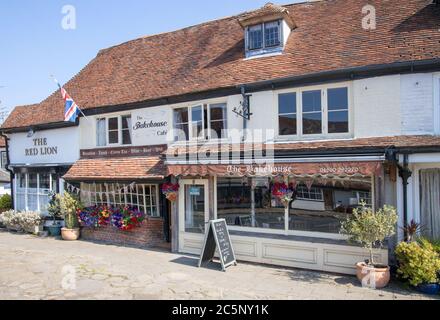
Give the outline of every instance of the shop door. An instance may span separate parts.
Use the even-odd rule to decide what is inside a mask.
[[[209,205],[208,184],[208,180],[181,180],[180,184],[179,197],[179,249],[181,252],[198,254],[200,252],[202,245],[206,228],[209,222]]]

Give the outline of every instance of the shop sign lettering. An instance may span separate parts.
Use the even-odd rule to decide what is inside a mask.
[[[27,148],[23,151],[25,151],[25,156],[29,157],[41,155],[41,156],[52,155],[56,155],[58,152],[58,147],[56,146],[49,146],[47,140],[47,138],[34,138],[36,139],[32,139],[32,146],[31,148]]]
[[[319,173],[324,174],[355,174],[360,172],[360,168],[358,167],[350,166],[352,167],[347,167],[343,166],[345,167],[321,167],[319,171]]]

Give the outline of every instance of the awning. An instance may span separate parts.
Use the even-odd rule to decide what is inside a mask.
[[[68,171],[63,178],[70,181],[73,180],[79,181],[94,180],[121,180],[156,179],[163,179],[167,174],[165,165],[160,157],[129,157],[125,158],[99,159],[82,159],[77,161]]]
[[[237,165],[211,164],[204,165],[200,164],[196,165],[188,164],[168,164],[168,174],[176,176],[270,176],[281,176],[302,177],[325,177],[329,178],[333,177],[362,177],[380,175],[382,166],[382,162],[378,161],[354,161],[352,162],[316,162],[294,163],[255,164],[241,164]]]

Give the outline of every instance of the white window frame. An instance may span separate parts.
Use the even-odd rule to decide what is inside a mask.
[[[353,94],[351,81],[331,84],[312,86],[290,89],[286,89],[274,91],[274,95],[273,99],[274,103],[274,107],[276,114],[276,121],[275,126],[276,134],[275,138],[277,141],[304,140],[333,139],[339,139],[352,138],[354,130]],[[342,88],[347,87],[348,103],[348,132],[342,133],[328,133],[328,96],[327,91],[330,89]],[[303,113],[302,96],[303,92],[312,91],[316,90],[321,90],[321,105],[322,133],[318,134],[303,134]],[[278,95],[285,93],[296,93],[297,113],[297,134],[293,135],[280,135],[279,130]]]
[[[307,186],[303,185],[299,185],[298,187],[305,188],[308,195],[310,196],[312,189],[316,189],[319,190],[320,199],[312,199],[311,197],[307,198],[301,197],[297,195],[297,200],[311,201],[320,202],[324,202],[324,200],[323,189],[321,188],[312,186],[310,190],[307,189]],[[313,193],[315,193],[314,191]]]
[[[142,207],[151,209],[155,208],[155,215],[149,215],[145,212],[146,215],[150,217],[161,217],[159,194],[159,184],[143,183],[136,184],[133,191],[129,189],[126,193],[120,190],[126,184],[113,183],[87,182],[80,185],[82,190],[83,189],[86,199],[82,199],[86,204],[97,205],[105,204],[109,206],[122,206],[129,205],[137,208],[142,211],[143,211]],[[115,196],[110,193],[116,189],[118,193],[119,202],[116,202]],[[95,193],[105,193],[106,197],[105,202]],[[143,199],[143,203],[139,203],[139,191],[141,188]],[[153,186],[155,190],[154,194],[156,201],[155,205],[152,204]],[[133,204],[133,199],[135,196],[137,200],[137,205]],[[150,200],[149,205],[146,201],[147,195],[149,196]],[[149,194],[146,193],[146,187],[149,187]],[[101,187],[102,185],[106,187],[103,190]],[[114,187],[109,188],[110,183]],[[96,188],[98,184],[101,188]]]
[[[223,138],[219,137],[216,139],[212,139],[211,134],[211,120],[210,109],[211,105],[224,104],[226,110],[225,114],[226,118],[224,119],[225,123],[225,127],[224,130],[227,137],[228,123],[228,106],[227,102],[223,101],[212,101],[207,103],[203,102],[192,104],[189,106],[182,106],[176,107],[172,109],[172,122],[173,130],[175,130],[174,115],[174,111],[180,109],[187,109],[188,113],[188,136],[186,140],[178,140],[173,143],[183,143],[201,141],[213,141],[226,140],[227,138]],[[192,108],[199,107],[200,105],[202,108],[202,130],[203,134],[202,138],[193,136],[192,128],[193,124],[192,113]],[[207,124],[206,124],[208,132],[205,132],[205,106],[207,106],[206,110],[207,114],[206,116]]]
[[[42,212],[43,208],[41,206],[40,200],[40,196],[47,195],[41,190],[53,191],[57,191],[53,189],[53,183],[54,173],[46,172],[30,172],[36,174],[37,184],[36,192],[31,194],[36,197],[36,204],[37,208],[33,211]],[[31,210],[29,207],[29,171],[24,173],[17,173],[17,175],[20,175],[20,179],[16,178],[14,179],[15,191],[16,196],[20,195],[24,196],[24,210]],[[49,174],[49,185],[50,183],[49,189],[40,189],[40,174]],[[25,181],[24,188],[19,188],[19,183],[21,179],[21,175],[23,175]],[[13,203],[17,206],[18,202],[17,196]]]
[[[130,130],[131,140],[131,144],[123,144],[122,141],[122,117],[130,116],[133,121],[133,119],[132,114],[128,113],[123,113],[125,114],[110,115],[102,116],[102,115],[95,117],[95,125],[94,123],[95,129],[95,144],[96,148],[116,147],[121,146],[132,146],[133,144],[133,136],[131,128]],[[106,134],[105,132],[106,141],[105,146],[98,146],[97,136],[98,132],[97,121],[97,120],[101,119],[105,119],[106,123]],[[109,134],[110,133],[109,126],[109,120],[113,118],[117,118],[118,120],[118,143],[110,143]]]
[[[275,20],[265,21],[261,23],[252,25],[245,28],[245,49],[247,57],[252,57],[260,55],[266,55],[264,54],[274,53],[282,51],[284,46],[283,23],[283,19],[273,19]],[[274,22],[279,22],[279,38],[280,44],[277,46],[266,46],[265,35],[265,23],[271,23]],[[249,27],[262,26],[262,48],[250,49],[249,46]]]
[[[440,135],[440,73],[436,73],[433,77],[434,84],[433,85],[434,92],[433,95],[433,105],[434,115],[433,113],[434,119],[434,134],[439,135]]]

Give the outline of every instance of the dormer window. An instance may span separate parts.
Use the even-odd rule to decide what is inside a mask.
[[[278,54],[282,52],[291,31],[295,26],[294,22],[290,16],[288,10],[283,7],[268,3],[263,8],[245,15],[239,19],[239,22],[245,31],[245,42],[246,58],[261,56],[269,54]]]
[[[248,50],[256,50],[268,48],[279,47],[281,44],[281,23],[278,19],[278,21],[267,22],[257,25],[249,26],[247,31],[248,45]]]

